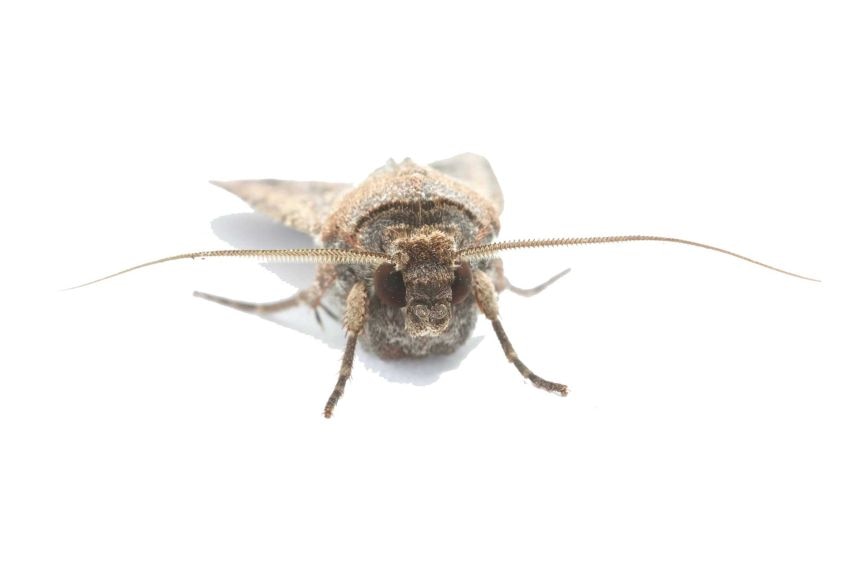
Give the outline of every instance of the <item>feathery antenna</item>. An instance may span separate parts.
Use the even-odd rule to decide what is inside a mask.
[[[718,247],[683,239],[668,237],[636,235],[628,235],[624,236],[611,236],[521,240],[500,242],[461,249],[458,253],[458,259],[465,261],[474,261],[496,257],[499,252],[518,249],[582,245],[642,241],[649,241],[670,242],[688,245],[711,250],[737,258],[780,273],[806,280],[819,282],[820,280],[784,270]]]
[[[68,288],[62,291],[73,290],[103,281],[142,268],[171,261],[185,259],[204,259],[210,257],[223,257],[249,259],[274,262],[304,262],[346,264],[362,264],[375,265],[392,261],[385,255],[380,253],[351,250],[316,248],[318,249],[235,250],[223,250],[205,251],[175,255],[148,262],[75,286]]]

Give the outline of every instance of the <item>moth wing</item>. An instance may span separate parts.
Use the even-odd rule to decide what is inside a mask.
[[[296,230],[316,236],[320,233],[325,220],[333,210],[335,204],[339,198],[353,188],[352,184],[309,181],[292,181],[269,179],[257,180],[229,181],[211,181],[215,185],[225,189],[240,197],[256,210]]]
[[[503,199],[500,186],[488,160],[482,156],[472,153],[465,153],[431,163],[429,166],[447,175],[457,179],[465,183],[471,188],[489,200],[496,208],[499,214],[503,211]]]

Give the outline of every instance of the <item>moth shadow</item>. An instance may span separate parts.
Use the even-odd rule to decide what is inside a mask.
[[[215,235],[235,248],[242,249],[278,249],[309,248],[318,247],[311,236],[294,230],[257,213],[238,213],[219,217],[211,221],[211,227]],[[465,357],[483,340],[483,336],[472,336],[452,354],[420,358],[386,361],[359,348],[358,355],[361,362],[370,370],[375,372],[388,381],[425,386],[437,381],[443,373],[457,368]],[[345,335],[339,322],[320,311],[322,327],[316,320],[312,311],[306,307],[299,307],[287,311],[257,316],[259,318],[307,335],[321,341],[332,348],[342,350],[345,346]],[[260,265],[294,288],[301,289],[311,285],[315,276],[315,264],[261,263]],[[284,298],[295,292],[284,292]],[[222,309],[236,311],[229,308]]]
[[[317,247],[312,237],[297,231],[257,213],[239,213],[219,217],[211,221],[211,227],[216,236],[239,249],[267,249],[310,248]],[[294,287],[299,289],[311,285],[315,275],[315,264],[260,263],[260,265]]]
[[[436,355],[424,358],[410,358],[394,360],[386,360],[365,351],[360,351],[361,361],[369,370],[376,372],[387,381],[424,386],[434,383],[440,378],[443,373],[457,369],[468,354],[482,342],[484,337],[472,335],[464,344],[448,355]]]

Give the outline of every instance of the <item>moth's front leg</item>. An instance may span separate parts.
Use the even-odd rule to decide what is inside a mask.
[[[347,335],[347,343],[343,356],[338,380],[332,393],[325,406],[324,417],[330,418],[337,403],[343,394],[346,382],[351,374],[356,346],[357,338],[363,328],[367,318],[367,306],[368,298],[367,289],[363,282],[358,282],[352,288],[347,297],[344,318],[344,325]]]
[[[566,396],[568,390],[566,385],[546,381],[532,372],[518,357],[501,324],[498,314],[497,296],[492,280],[482,271],[477,270],[473,272],[474,280],[474,295],[481,312],[489,319],[508,360],[512,362],[524,377],[531,381],[534,386]]]

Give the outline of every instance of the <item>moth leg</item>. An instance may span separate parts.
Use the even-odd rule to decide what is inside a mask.
[[[246,312],[262,314],[285,310],[296,306],[305,301],[310,289],[303,290],[285,299],[272,302],[258,303],[254,303],[230,299],[198,291],[193,292],[194,296],[214,302],[219,304]]]
[[[335,276],[333,266],[326,264],[319,266],[314,284],[285,299],[271,302],[259,303],[254,303],[235,300],[202,292],[195,291],[193,295],[222,305],[250,313],[263,314],[281,311],[303,304],[307,305],[313,309],[317,321],[322,325],[318,309],[322,309],[330,316],[337,319],[333,312],[321,303],[321,299],[334,282]]]
[[[481,271],[477,270],[473,272],[474,286],[474,295],[481,312],[490,320],[497,337],[508,360],[513,363],[520,373],[536,387],[565,396],[567,395],[568,389],[566,385],[550,382],[536,375],[520,360],[502,326],[498,314],[498,307],[496,293],[491,278]]]
[[[344,392],[346,383],[351,374],[356,346],[357,338],[364,326],[367,316],[367,304],[368,298],[367,289],[363,282],[358,282],[352,288],[347,297],[344,318],[344,325],[347,335],[347,341],[337,382],[324,408],[324,417],[330,418],[336,405]]]
[[[539,285],[531,288],[525,289],[514,286],[505,275],[504,280],[505,288],[512,292],[524,297],[530,297],[539,293],[570,272],[570,267],[561,272]]]

